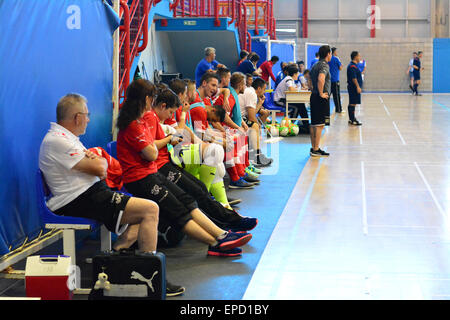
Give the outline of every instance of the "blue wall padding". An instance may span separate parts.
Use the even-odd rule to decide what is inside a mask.
[[[435,38],[433,46],[433,92],[438,93],[450,93],[450,63],[449,59],[450,53],[450,38]]]
[[[267,55],[267,41],[252,40],[252,51],[257,53],[261,57],[257,64],[258,68],[264,61],[268,60],[273,56],[278,56],[280,60],[273,66],[272,70],[275,76],[281,69],[281,62],[294,62],[294,45],[287,43],[279,43],[271,42],[271,55],[269,58]],[[271,88],[275,87],[274,86],[274,82],[271,81],[272,85]]]
[[[252,51],[258,54],[260,58],[260,59],[257,64],[257,68],[258,67],[267,59],[267,42],[263,41],[256,40],[252,40]]]
[[[274,56],[278,56],[280,60],[273,66],[272,70],[275,76],[276,76],[281,69],[281,62],[297,62],[295,61],[294,60],[294,47],[292,44],[286,43],[277,43],[271,42],[271,55]]]
[[[311,62],[314,58],[315,60],[315,55],[318,51],[321,46],[322,45],[307,44],[307,58],[305,62],[305,68],[309,70]]]
[[[88,99],[88,106],[91,116],[86,135],[82,136],[81,140],[87,147],[104,146],[111,140],[112,98],[112,65],[113,31],[118,25],[118,18],[101,0],[12,0],[4,1],[0,0],[0,27],[2,31],[0,45],[0,144],[2,149],[0,157],[0,176],[2,180],[0,187],[0,256],[7,253],[9,246],[13,249],[24,242],[27,236],[30,240],[39,233],[42,227],[36,208],[35,176],[38,165],[38,156],[40,144],[49,127],[49,122],[56,121],[56,105],[60,97],[70,92],[80,93]]]

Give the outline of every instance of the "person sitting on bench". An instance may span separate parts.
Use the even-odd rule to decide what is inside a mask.
[[[228,232],[220,228],[209,219],[199,208],[196,200],[163,175],[158,172],[157,163],[159,149],[155,141],[154,130],[144,118],[146,112],[150,111],[157,93],[156,87],[148,80],[140,79],[134,81],[127,87],[126,98],[118,116],[117,125],[119,129],[117,141],[117,157],[122,166],[124,185],[126,189],[134,195],[155,201],[160,206],[160,215],[166,220],[171,223],[173,227],[204,243],[209,245],[207,255],[228,256],[240,255],[243,251],[238,247],[247,243],[252,238],[251,234],[245,232],[241,233]],[[181,141],[178,137],[170,135],[168,143],[175,145]],[[180,105],[178,100],[173,111]]]
[[[286,106],[286,91],[298,91],[298,88],[295,83],[299,76],[299,70],[296,64],[290,64],[286,69],[287,75],[280,83],[277,87],[274,93],[274,104],[284,107]],[[304,103],[289,103],[289,107],[293,107],[289,112],[289,118],[298,118],[299,114],[303,118],[308,118],[308,113],[306,107]],[[301,130],[305,132],[309,132],[309,120],[302,120],[302,126]]]

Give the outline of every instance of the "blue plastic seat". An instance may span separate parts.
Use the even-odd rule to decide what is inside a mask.
[[[273,92],[266,92],[265,95],[265,100],[263,104],[263,107],[268,110],[273,110],[283,112],[285,112],[285,108],[277,105],[274,103],[273,96]]]
[[[285,113],[285,108],[277,105],[274,103],[273,96],[273,90],[269,91],[271,92],[266,92],[265,95],[265,100],[263,104],[263,107],[271,112],[272,125],[273,124],[276,122],[276,113],[278,112]]]
[[[108,143],[105,150],[109,155],[117,159],[117,143],[116,141],[112,141]]]
[[[43,175],[42,171],[39,169],[37,173],[37,182],[36,184],[37,188],[38,210],[40,216],[42,221],[46,226],[46,228],[52,229],[54,228],[63,229],[68,226],[72,229],[93,229],[99,226],[99,224],[93,220],[82,218],[65,216],[61,216],[54,213],[47,207],[46,202],[52,195]]]
[[[108,143],[107,144],[105,150],[110,156],[116,159],[117,159],[117,143],[116,141],[112,141]],[[127,188],[123,187],[119,191],[130,196],[133,196],[125,189]]]
[[[63,230],[63,247],[64,255],[70,256],[74,266],[76,263],[75,230],[95,230],[100,228],[101,251],[111,250],[111,233],[107,230],[105,226],[91,219],[67,216],[61,216],[54,213],[47,207],[46,202],[52,195],[43,175],[42,171],[38,169],[36,176],[37,198],[38,212],[42,221],[47,229],[59,229]]]

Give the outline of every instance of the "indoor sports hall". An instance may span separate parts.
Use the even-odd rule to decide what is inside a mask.
[[[450,300],[450,0],[0,0],[0,192],[0,300],[95,300],[112,299],[189,301],[194,300],[241,300],[245,302],[285,300]]]

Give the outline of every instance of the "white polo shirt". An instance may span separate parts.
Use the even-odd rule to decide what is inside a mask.
[[[58,209],[69,203],[101,179],[99,177],[91,175],[72,169],[75,165],[85,157],[84,150],[87,150],[80,141],[78,137],[65,128],[56,123],[52,122],[48,132],[41,143],[39,157],[39,168],[43,173],[46,181],[53,195],[47,202],[48,208],[53,211]]]
[[[284,99],[286,98],[286,94],[285,92],[289,90],[289,87],[296,87],[295,83],[292,77],[290,76],[286,76],[279,84],[276,89],[274,93],[274,101],[279,102],[283,97]]]
[[[252,87],[247,87],[244,91],[244,93],[238,95],[239,103],[242,117],[247,117],[248,114],[247,109],[248,107],[256,109],[257,104],[258,100],[258,97],[254,88]]]

